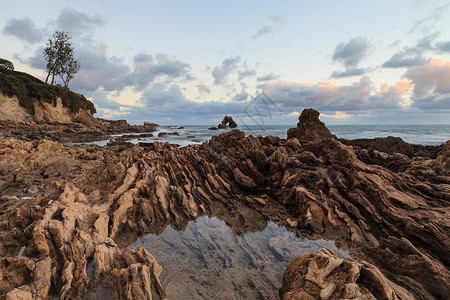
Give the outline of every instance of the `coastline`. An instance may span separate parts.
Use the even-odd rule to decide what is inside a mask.
[[[395,149],[377,150],[375,144],[365,143],[351,146],[330,136],[317,135],[316,130],[322,126],[312,117],[312,126],[307,126],[308,140],[301,135],[287,139],[272,136],[251,137],[238,130],[229,131],[199,145],[180,148],[158,141],[144,147],[119,140],[103,148],[93,145],[67,147],[58,142],[43,139],[48,133],[41,129],[33,140],[33,134],[22,140],[12,136],[14,130],[7,132],[1,140],[2,193],[1,200],[4,213],[0,216],[2,295],[13,297],[37,295],[68,297],[103,296],[125,298],[130,291],[142,298],[165,298],[165,291],[158,278],[162,268],[151,254],[144,249],[119,251],[146,233],[160,233],[168,226],[180,229],[185,228],[189,221],[204,215],[217,216],[231,226],[233,232],[237,234],[264,228],[269,220],[304,238],[333,240],[342,249],[347,250],[358,263],[349,261],[344,264],[328,252],[310,254],[309,259],[326,259],[328,268],[314,270],[318,274],[348,264],[349,269],[338,269],[343,274],[354,267],[359,273],[342,281],[316,282],[321,289],[336,295],[343,291],[389,299],[421,297],[436,299],[449,297],[450,274],[446,254],[450,240],[448,235],[450,167],[450,142],[435,147],[416,149],[403,141],[381,143]],[[295,290],[291,276],[296,269],[291,266],[285,275],[281,297],[298,291],[315,297],[314,290]],[[398,153],[402,148],[411,153]],[[296,263],[299,269],[305,260]],[[58,137],[56,131],[48,136]]]

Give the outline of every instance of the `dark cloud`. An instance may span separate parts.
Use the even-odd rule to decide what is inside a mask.
[[[8,21],[3,29],[3,33],[4,33],[30,43],[41,42],[43,38],[42,31],[36,27],[33,21],[29,18],[24,18],[22,19],[11,19]]]
[[[336,47],[332,59],[336,62],[340,62],[347,68],[352,68],[358,65],[361,60],[365,57],[370,46],[366,38],[362,37],[357,37],[350,40],[346,43],[339,43]]]
[[[263,75],[259,77],[257,77],[257,81],[266,81],[275,80],[279,78],[281,76],[271,73],[269,74]]]
[[[347,69],[343,71],[334,71],[332,74],[332,78],[341,78],[355,76],[360,76],[365,74],[367,70],[363,68],[350,68],[352,69]]]
[[[59,15],[56,21],[56,25],[58,29],[66,31],[71,35],[81,35],[87,32],[87,31],[91,31],[93,27],[102,25],[106,23],[106,19],[100,15],[96,15],[92,16],[84,12],[78,11],[72,8],[64,8]]]
[[[234,56],[236,57],[231,57],[224,60],[220,66],[218,66],[214,67],[212,71],[212,75],[214,79],[214,84],[219,84],[226,85],[228,76],[236,70],[241,59],[240,56]]]

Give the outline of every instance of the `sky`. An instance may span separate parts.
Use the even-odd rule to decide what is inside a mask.
[[[66,31],[71,37],[75,57],[82,67],[69,84],[71,90],[84,95],[94,103],[97,109],[95,116],[110,119],[125,119],[132,124],[151,122],[167,125],[215,125],[226,115],[231,115],[242,124],[296,124],[300,113],[305,107],[319,110],[321,120],[330,125],[350,124],[450,124],[450,1],[429,0],[329,1],[187,1],[183,0],[151,1],[80,0],[76,1],[0,1],[0,57],[13,62],[16,70],[29,73],[43,80],[47,74],[43,50],[55,30]]]

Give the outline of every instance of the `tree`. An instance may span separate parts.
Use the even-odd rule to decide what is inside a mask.
[[[53,35],[52,39],[48,40],[47,46],[44,50],[44,56],[47,62],[46,68],[48,72],[45,83],[47,83],[51,75],[52,77],[51,84],[54,85],[55,76],[60,76],[63,81],[65,86],[67,87],[69,82],[78,71],[80,67],[79,61],[74,59],[73,55],[74,49],[70,41],[71,37],[65,32],[56,30]]]
[[[0,69],[13,70],[14,70],[14,66],[13,63],[5,59],[0,58]]]
[[[68,84],[69,82],[79,70],[80,68],[80,64],[78,60],[74,60],[72,57],[68,62],[68,63],[62,66],[62,72],[59,74],[64,84],[64,87],[68,87]]]

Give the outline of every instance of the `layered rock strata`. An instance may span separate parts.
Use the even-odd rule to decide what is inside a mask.
[[[388,280],[377,267],[365,262],[360,263],[347,259],[338,258],[335,253],[327,249],[322,249],[321,251],[305,255],[299,257],[291,263],[285,272],[283,280],[283,284],[280,290],[280,298],[284,300],[301,299],[309,300],[316,299],[385,299],[389,300],[408,299],[414,299],[413,295],[406,290],[401,288],[394,283]],[[392,286],[396,287],[395,291]]]
[[[336,244],[348,250],[358,262],[360,273],[371,265],[377,266],[376,280],[369,281],[358,291],[364,295],[366,289],[376,297],[373,291],[382,280],[400,299],[450,299],[449,249],[450,245],[450,179],[449,175],[450,141],[446,143],[435,157],[393,154],[360,148],[356,151],[332,137],[308,140],[291,136],[286,140],[275,137],[252,137],[235,130],[216,137],[196,147],[177,148],[165,143],[155,142],[151,147],[120,145],[103,148],[93,147],[68,148],[51,141],[24,142],[12,138],[0,141],[2,195],[0,221],[0,295],[6,298],[59,296],[63,299],[110,293],[116,298],[145,299],[161,299],[165,297],[158,279],[160,267],[150,254],[144,251],[118,250],[134,242],[136,238],[146,233],[160,233],[169,225],[178,229],[185,228],[188,221],[203,215],[214,215],[223,220],[237,233],[264,229],[268,219],[291,229],[300,237],[335,240]],[[62,175],[56,175],[59,163],[54,159],[67,161],[63,165],[72,166]],[[323,135],[316,132],[311,137]]]

